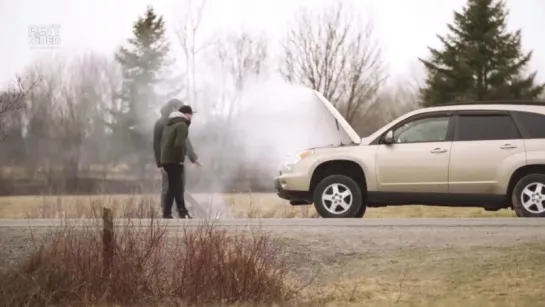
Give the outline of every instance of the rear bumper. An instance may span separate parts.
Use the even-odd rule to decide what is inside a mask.
[[[281,198],[290,201],[290,205],[308,205],[313,203],[311,193],[307,191],[298,191],[286,190],[283,188],[279,178],[275,178],[274,182],[275,188],[277,191],[277,195]]]

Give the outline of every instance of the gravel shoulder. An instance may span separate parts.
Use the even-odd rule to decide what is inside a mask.
[[[527,227],[393,227],[387,228],[327,227],[268,227],[263,230],[272,234],[285,248],[288,257],[295,270],[308,271],[324,264],[352,258],[362,255],[377,255],[407,250],[422,249],[466,248],[481,247],[505,247],[521,244],[545,243],[545,233],[541,228]],[[42,241],[50,230],[43,228],[30,229],[23,227],[14,228],[0,228],[0,269],[8,268],[21,259],[25,258],[32,249],[36,248],[36,244]],[[177,231],[172,229],[173,234]]]
[[[271,234],[274,239],[284,247],[290,277],[300,283],[312,282],[301,292],[301,299],[309,301],[340,302],[345,306],[349,302],[395,302],[399,300],[427,301],[434,302],[446,299],[455,301],[479,299],[487,304],[491,301],[505,302],[507,297],[511,303],[529,302],[530,307],[536,302],[545,300],[545,271],[541,270],[545,257],[545,232],[542,227],[515,226],[503,227],[464,226],[458,227],[417,227],[413,226],[371,227],[305,227],[295,226],[285,227],[275,226],[261,229]],[[0,227],[0,271],[7,270],[26,258],[31,250],[44,241],[51,230],[46,228]],[[168,236],[175,238],[180,230],[172,227]],[[444,306],[439,303],[428,306]]]

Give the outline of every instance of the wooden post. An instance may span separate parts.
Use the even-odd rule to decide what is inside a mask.
[[[103,207],[103,234],[102,238],[103,244],[103,277],[109,278],[110,276],[114,253],[113,244],[114,246],[113,239],[114,234],[113,225],[113,217],[112,210],[109,208]]]

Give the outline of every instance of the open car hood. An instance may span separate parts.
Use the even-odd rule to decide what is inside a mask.
[[[350,144],[348,143],[357,144],[361,144],[361,138],[335,107],[320,93],[315,90],[312,90],[314,94],[323,105],[326,110],[333,116],[334,123],[337,129],[341,134],[341,142],[344,144]]]

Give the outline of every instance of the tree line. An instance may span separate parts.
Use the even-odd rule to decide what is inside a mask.
[[[421,84],[413,84],[407,80],[394,85],[387,83],[388,75],[379,44],[374,35],[372,24],[363,19],[354,9],[340,1],[321,9],[301,9],[297,11],[283,38],[278,56],[271,54],[271,44],[265,36],[245,31],[232,32],[205,38],[201,33],[207,2],[203,0],[197,5],[187,3],[174,40],[168,40],[165,20],[151,6],[133,22],[131,37],[112,55],[93,53],[75,56],[59,54],[33,63],[22,75],[17,87],[7,89],[0,95],[1,171],[0,193],[26,193],[24,189],[45,192],[98,192],[109,187],[112,191],[148,187],[158,176],[151,149],[152,126],[158,116],[157,109],[170,98],[176,97],[186,101],[199,111],[198,124],[190,135],[198,153],[208,165],[198,175],[190,176],[194,186],[214,186],[220,190],[269,188],[271,164],[264,168],[258,160],[250,163],[246,154],[248,146],[257,146],[237,139],[234,126],[244,112],[243,95],[256,84],[267,84],[275,75],[289,83],[305,85],[321,92],[363,137],[392,119],[415,108],[457,101],[508,100],[537,100],[543,97],[545,85],[536,81],[536,73],[527,69],[533,52],[521,50],[521,30],[509,32],[506,27],[508,15],[504,0],[469,0],[460,11],[454,12],[447,35],[438,35],[442,48],[429,48],[430,57],[419,59],[426,73]],[[113,181],[124,182],[137,181],[139,185],[113,185]],[[96,185],[96,179],[107,183]]]

